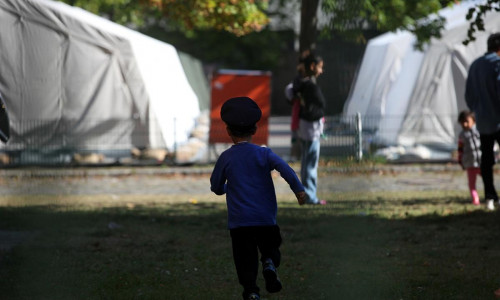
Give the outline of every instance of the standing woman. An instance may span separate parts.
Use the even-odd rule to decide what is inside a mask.
[[[302,142],[301,171],[301,180],[304,186],[307,197],[306,203],[311,204],[318,204],[325,205],[326,201],[317,199],[317,178],[318,164],[320,152],[320,138],[323,132],[325,105],[325,99],[316,81],[317,77],[323,73],[323,61],[321,57],[317,56],[313,53],[311,53],[304,58],[304,65],[305,75],[298,83],[297,90],[301,103],[298,134]]]

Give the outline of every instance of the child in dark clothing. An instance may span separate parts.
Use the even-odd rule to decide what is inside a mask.
[[[271,170],[277,170],[290,186],[300,205],[304,204],[306,196],[302,184],[291,167],[268,148],[261,147],[250,142],[257,129],[255,124],[260,120],[262,113],[257,104],[251,99],[247,97],[237,97],[226,100],[221,109],[221,117],[227,126],[227,132],[235,145],[222,153],[216,163],[210,179],[211,185],[211,191],[218,195],[226,194],[226,199],[228,211],[228,225],[232,241],[233,256],[239,281],[243,288],[243,299],[260,300],[259,289],[256,283],[258,271],[258,255],[260,250],[263,274],[268,292],[272,293],[280,291],[282,287],[276,269],[280,264],[281,256],[279,248],[281,241],[280,230],[276,222],[277,210],[277,204],[274,186],[271,174]]]

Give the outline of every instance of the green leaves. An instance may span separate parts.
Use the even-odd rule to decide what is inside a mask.
[[[415,47],[420,49],[434,37],[440,37],[440,32],[444,27],[444,19],[440,17],[429,17],[445,6],[450,5],[455,2],[451,0],[437,1],[439,0],[408,0],[410,1],[399,0],[324,0],[322,4],[323,11],[330,19],[329,27],[336,33],[339,33],[345,37],[359,41],[365,40],[362,29],[376,28],[381,31],[395,31],[399,29],[404,29],[414,33],[417,37],[418,41]]]
[[[121,24],[133,24],[139,27],[152,22],[162,22],[169,29],[182,31],[186,36],[193,36],[196,31],[214,29],[220,31],[225,31],[237,36],[242,36],[254,32],[259,31],[269,23],[268,12],[268,1],[277,1],[279,7],[285,7],[286,1],[280,0],[250,0],[246,1],[232,0],[60,0],[71,5],[78,6]],[[366,41],[363,31],[367,29],[376,29],[382,31],[395,31],[399,29],[407,30],[415,34],[417,38],[416,48],[421,49],[434,38],[439,38],[441,31],[444,27],[444,18],[432,15],[444,7],[460,2],[455,0],[324,0],[321,3],[321,10],[328,19],[327,25],[320,29],[323,35],[328,34],[340,35],[349,40],[360,42]],[[466,17],[470,24],[465,45],[474,40],[475,32],[484,30],[484,18],[486,14],[500,12],[500,0],[489,0],[485,3],[478,5],[470,9]]]
[[[463,42],[464,45],[468,45],[470,42],[475,41],[475,33],[478,31],[485,31],[484,24],[484,19],[487,13],[491,13],[500,12],[500,0],[490,0],[485,4],[478,5],[468,10],[466,18],[469,22],[469,28],[467,32],[467,38]]]
[[[260,31],[269,21],[265,11],[268,6],[268,0],[251,0],[247,1],[229,0],[110,0],[62,0],[62,1],[108,18],[113,21],[122,24],[132,24],[141,26],[147,22],[156,19],[156,21],[162,20],[172,28],[180,30],[188,34],[193,30],[214,29],[228,32],[240,36],[256,31]]]

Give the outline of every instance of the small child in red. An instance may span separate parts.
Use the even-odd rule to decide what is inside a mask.
[[[467,110],[464,110],[459,114],[458,121],[463,130],[460,132],[458,140],[458,161],[462,168],[467,171],[469,189],[472,199],[472,203],[475,205],[480,205],[479,196],[476,189],[476,181],[477,175],[481,175],[480,168],[481,151],[480,148],[481,145],[479,132],[477,130],[475,124],[475,117],[473,113]]]

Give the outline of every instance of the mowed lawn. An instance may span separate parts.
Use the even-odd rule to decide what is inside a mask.
[[[0,299],[241,299],[241,291],[233,265],[229,234],[226,228],[226,209],[223,197],[182,195],[129,195],[5,196],[0,198],[0,290]],[[483,208],[470,205],[468,195],[462,191],[413,191],[369,193],[354,192],[323,194],[322,198],[330,200],[327,206],[297,206],[292,194],[279,195],[278,220],[284,240],[282,247],[283,260],[279,272],[284,288],[279,294],[265,293],[261,275],[259,279],[264,299],[494,299],[493,291],[500,287],[500,212],[488,212]]]

